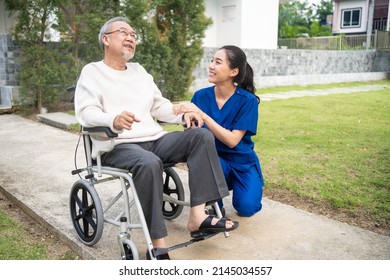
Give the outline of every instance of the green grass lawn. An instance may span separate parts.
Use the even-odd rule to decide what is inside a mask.
[[[0,260],[39,260],[48,259],[47,248],[44,242],[39,242],[30,237],[27,229],[19,225],[2,211],[0,209]]]
[[[353,215],[367,215],[376,222],[380,224],[389,224],[390,218],[390,186],[389,182],[390,166],[389,152],[390,146],[390,94],[389,90],[371,92],[299,98],[260,103],[260,119],[258,127],[258,134],[254,139],[256,143],[256,152],[260,156],[268,193],[286,190],[302,198],[328,204],[337,209],[349,212]]]
[[[15,219],[10,217],[7,213],[0,209],[0,260],[45,260],[52,259],[71,260],[76,259],[76,256],[69,248],[63,249],[49,234],[36,234],[36,231],[43,231],[43,229],[39,227],[34,227],[32,230],[31,227],[26,225],[26,219],[24,225],[18,223]]]
[[[363,218],[374,224],[386,227],[389,232],[390,216],[390,96],[389,89],[380,91],[278,100],[270,102],[262,102],[259,109],[260,117],[257,134],[254,138],[256,151],[260,158],[266,183],[265,194],[290,194],[297,197],[302,201],[307,201],[345,213],[357,220]],[[322,85],[276,87],[258,90],[257,94],[299,90],[307,90],[370,85],[390,85],[390,81],[341,83]],[[168,125],[165,130],[171,131],[181,129],[180,127]]]
[[[45,248],[40,244],[31,244],[30,242],[26,242],[25,236],[27,235],[27,231],[23,228],[19,226],[10,218],[1,211],[0,212],[0,259],[6,260],[13,259],[17,260],[26,259],[24,260],[33,259],[41,259],[45,258]]]
[[[380,91],[288,99],[261,103],[259,111],[260,115],[257,134],[254,138],[256,151],[260,158],[266,183],[265,194],[287,193],[300,198],[300,200],[318,203],[319,207],[329,207],[336,211],[346,213],[357,220],[363,218],[374,224],[389,228],[390,218],[390,96],[389,89]],[[343,83],[323,85],[276,87],[263,92],[278,92],[292,90],[304,90],[356,86],[372,84],[390,85],[390,81],[378,81],[380,82]],[[177,126],[167,126],[166,130],[171,131],[181,129]]]

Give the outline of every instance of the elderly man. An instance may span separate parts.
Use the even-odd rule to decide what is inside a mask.
[[[219,219],[205,214],[205,205],[219,200],[229,194],[216,151],[213,135],[207,130],[194,128],[179,132],[166,133],[155,120],[188,124],[197,122],[200,127],[203,123],[201,118],[196,112],[187,112],[179,116],[174,114],[172,102],[163,97],[152,78],[140,64],[128,62],[134,55],[136,49],[137,35],[125,18],[112,18],[102,26],[99,35],[99,41],[104,51],[104,60],[90,63],[83,68],[76,86],[75,99],[76,118],[84,127],[107,126],[119,134],[113,150],[108,151],[106,146],[109,141],[99,138],[93,138],[93,156],[96,157],[98,151],[106,151],[102,155],[102,163],[108,165],[129,170],[133,175],[134,181],[148,226],[154,248],[166,248],[165,238],[167,233],[162,212],[163,196],[163,163],[187,162],[189,168],[190,210],[187,227],[193,237],[206,233],[235,230],[239,224],[225,218]],[[157,258],[169,259],[168,253]]]

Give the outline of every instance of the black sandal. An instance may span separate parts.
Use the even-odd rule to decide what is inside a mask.
[[[163,253],[165,254],[158,255],[155,257],[157,261],[158,260],[170,260],[169,254],[167,253]],[[146,254],[146,260],[151,260],[151,257],[149,251],[147,251]]]
[[[226,222],[231,220],[225,218],[221,218],[217,223],[213,225],[212,223],[212,219],[216,217],[213,216],[208,216],[202,223],[199,228],[198,230],[190,232],[191,237],[194,238],[198,238],[211,233],[215,233],[231,231],[237,229],[239,225],[239,222],[235,221],[233,221],[233,226],[229,228],[226,227]]]

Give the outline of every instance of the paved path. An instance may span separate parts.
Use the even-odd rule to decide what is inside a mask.
[[[84,246],[78,239],[69,218],[69,192],[72,185],[78,178],[69,173],[74,169],[73,158],[78,136],[51,126],[22,118],[16,115],[0,115],[0,190],[31,215],[55,232],[85,259],[119,259],[119,250],[116,243],[117,228],[109,225],[105,226],[101,240],[92,247]],[[229,239],[220,235],[205,241],[171,252],[173,259],[279,260],[390,260],[390,237],[381,235],[321,216],[317,216],[299,209],[264,198],[264,207],[262,212],[250,218],[237,217],[229,202],[226,205],[229,218],[240,220],[240,228],[230,234]],[[190,239],[186,227],[186,220],[189,214],[186,207],[181,216],[172,221],[167,221],[169,236],[167,240],[170,245]],[[146,249],[141,232],[135,232],[133,237],[143,257]],[[114,185],[108,184],[108,186],[98,190],[103,201],[113,193]],[[84,162],[84,156],[81,144],[75,157],[81,166]],[[183,170],[178,170],[187,191],[187,174]]]
[[[390,89],[390,85],[364,85],[366,86],[345,87],[341,87],[326,89],[303,90],[299,90],[283,92],[279,92],[264,94],[259,95],[262,101],[270,101],[278,99],[283,99],[296,98],[310,96],[318,96],[336,94],[346,94],[353,93],[370,91],[377,90]]]

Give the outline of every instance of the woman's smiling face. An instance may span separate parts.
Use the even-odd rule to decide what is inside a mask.
[[[208,69],[209,69],[208,81],[215,84],[228,81],[231,80],[232,83],[235,76],[236,76],[238,72],[238,68],[232,69],[230,68],[230,64],[227,57],[225,49],[219,49],[215,54],[209,65]]]

